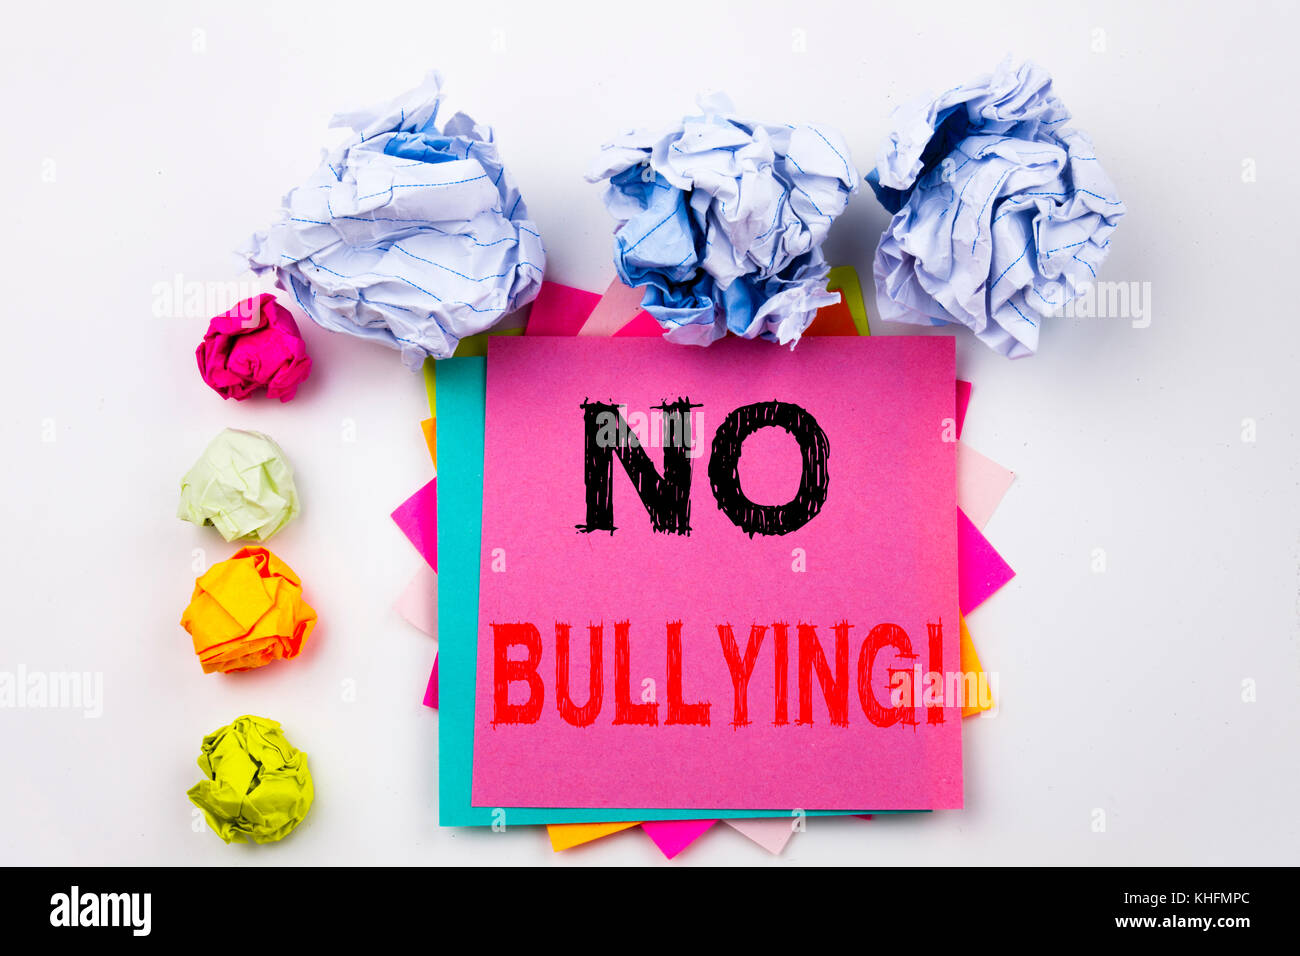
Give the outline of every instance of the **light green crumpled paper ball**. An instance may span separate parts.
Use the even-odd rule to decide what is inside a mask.
[[[292,469],[279,446],[266,434],[227,428],[218,435],[182,479],[178,517],[199,525],[212,524],[228,542],[243,538],[265,541],[296,517],[300,510]]]
[[[209,825],[226,843],[251,841],[260,844],[277,841],[292,832],[305,817],[313,801],[314,791],[306,754],[293,746],[282,733],[279,722],[246,714],[204,738],[198,763],[206,778],[187,790],[187,797],[202,811]]]

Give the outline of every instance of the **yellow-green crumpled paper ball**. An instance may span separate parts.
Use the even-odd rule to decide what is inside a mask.
[[[259,844],[277,841],[292,832],[306,815],[313,801],[314,791],[306,754],[293,746],[285,737],[278,722],[248,714],[204,737],[198,762],[206,778],[187,790],[187,796],[204,814],[209,825],[226,843],[251,841]]]
[[[198,525],[212,524],[228,542],[237,539],[267,540],[299,514],[300,508],[292,469],[279,446],[268,436],[259,432],[226,428],[211,442],[200,458],[182,478],[178,517]]]

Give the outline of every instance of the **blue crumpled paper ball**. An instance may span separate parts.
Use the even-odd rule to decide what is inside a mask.
[[[313,176],[285,196],[280,222],[254,235],[242,251],[255,273],[274,271],[278,286],[291,292],[308,317],[326,329],[377,341],[399,350],[407,367],[418,368],[426,356],[449,357],[461,338],[486,330],[508,313],[532,301],[540,288],[545,262],[544,247],[511,176],[502,163],[492,131],[460,112],[438,126],[441,78],[435,71],[417,88],[377,108],[334,116],[330,126],[352,128],[353,135],[326,155]]]
[[[1007,60],[994,73],[940,95],[896,110],[891,120],[892,131],[867,182],[893,217],[878,246],[873,269],[882,319],[923,325],[962,324],[993,350],[1014,358],[1035,353],[1042,319],[1060,310],[1095,274],[1108,253],[1110,236],[1126,211],[1084,132],[1067,128],[1071,114],[1053,92],[1050,74],[1032,62],[1014,66]]]
[[[644,287],[643,307],[661,324],[669,341],[706,346],[729,332],[747,338],[759,337],[784,344],[795,344],[820,307],[838,302],[838,294],[825,291],[829,267],[820,248],[830,227],[860,183],[843,138],[835,130],[811,125],[765,125],[736,118],[726,97],[715,95],[698,101],[703,115],[689,117],[665,132],[634,131],[620,136],[603,149],[586,176],[590,182],[609,181],[603,200],[617,223],[613,259],[620,279],[629,286]]]

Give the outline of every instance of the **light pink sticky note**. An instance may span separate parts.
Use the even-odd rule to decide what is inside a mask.
[[[602,296],[597,294],[552,282],[544,281],[535,300],[532,304],[525,332],[525,336],[576,336]]]
[[[438,659],[436,654],[435,659],[427,686],[423,701],[423,705],[434,709],[438,709]]]
[[[395,603],[395,608],[402,617],[418,629],[433,637],[437,636],[437,574],[426,565],[422,565],[409,582]]]
[[[391,517],[435,572],[437,568],[436,478],[430,481],[392,512]]]
[[[958,442],[956,453],[957,504],[977,528],[983,529],[1014,480],[1014,473],[983,455],[963,442]]]
[[[772,854],[779,854],[790,839],[793,833],[791,818],[756,818],[754,819],[730,819],[723,821]]]
[[[616,277],[601,298],[577,334],[584,336],[611,336],[629,324],[641,311],[641,301],[644,294],[644,289],[626,286]]]
[[[913,671],[913,653],[927,670],[960,671],[954,447],[933,424],[954,413],[954,340],[943,337],[808,337],[793,352],[733,337],[696,350],[653,339],[527,337],[495,340],[488,361],[472,799],[474,806],[653,807],[708,811],[778,807],[940,809],[961,806],[960,708],[944,706],[944,721],[885,722],[891,668]],[[639,450],[661,483],[666,451],[657,415],[668,395],[692,403],[688,535],[656,530],[619,454],[607,463],[614,530],[582,530],[590,516],[583,462],[601,448],[586,437],[584,402],[617,403],[632,430],[650,425]],[[829,449],[825,503],[786,533],[748,533],[720,506],[712,486],[731,472],[752,505],[775,509],[799,497],[805,456],[816,461],[814,434],[802,415],[815,422]],[[736,462],[714,475],[714,444],[753,407],[781,418],[757,418]],[[739,707],[732,672],[747,655],[753,664]],[[493,571],[493,555],[504,556],[508,572]],[[562,706],[557,674],[566,674]]]
[[[960,438],[970,399],[972,387],[971,383],[963,380],[956,380],[956,423],[957,437]]]
[[[957,538],[960,608],[962,615],[967,615],[1016,575],[967,515],[959,509]]]
[[[693,821],[649,821],[642,823],[642,827],[668,859],[672,859],[698,838],[714,824],[717,820],[695,820]]]

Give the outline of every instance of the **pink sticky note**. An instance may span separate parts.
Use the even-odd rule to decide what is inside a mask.
[[[438,709],[438,660],[436,655],[423,701],[423,705],[434,709]]]
[[[526,336],[576,336],[602,296],[597,294],[552,282],[544,281],[532,305],[525,333]]]
[[[426,565],[422,565],[409,582],[395,603],[395,608],[401,616],[418,629],[433,637],[437,636],[437,574]]]
[[[724,822],[772,854],[779,854],[790,839],[793,833],[791,818],[756,818],[752,819],[725,820]]]
[[[967,615],[1001,587],[1014,577],[1015,573],[967,516],[959,508],[957,538],[960,605],[961,615]]]
[[[644,294],[644,289],[626,286],[616,276],[579,331],[579,335],[588,336],[611,336],[629,324],[641,311],[641,301]]]
[[[436,477],[430,481],[393,511],[391,517],[436,573],[437,566]]]
[[[959,507],[978,529],[983,529],[1014,480],[1015,474],[962,442],[958,442],[956,453],[957,501]]]
[[[657,339],[523,338],[495,340],[488,360],[472,798],[474,806],[722,808],[935,809],[961,806],[960,707],[943,705],[941,723],[892,710],[889,669],[960,671],[954,447],[934,425],[952,414],[955,382],[952,338],[891,336],[875,338],[807,338],[793,352],[742,339],[720,340],[707,349],[683,348]],[[679,399],[690,402],[690,449],[673,440],[685,430],[665,427],[663,407]],[[670,508],[652,520],[646,502],[688,501],[687,520]],[[621,408],[626,429],[593,403]],[[605,438],[587,426],[587,415],[613,429]],[[750,663],[740,705],[733,680]],[[612,531],[602,523],[601,501],[609,502]],[[674,477],[664,476],[670,449]]]
[[[626,325],[614,334],[615,337],[663,337],[664,330],[648,312],[643,311],[638,314]]]
[[[970,399],[972,386],[970,382],[958,380],[956,384],[956,421],[957,437],[960,438]]]
[[[649,821],[642,823],[642,827],[668,859],[672,859],[698,838],[714,824],[717,820],[695,820],[693,821]]]

